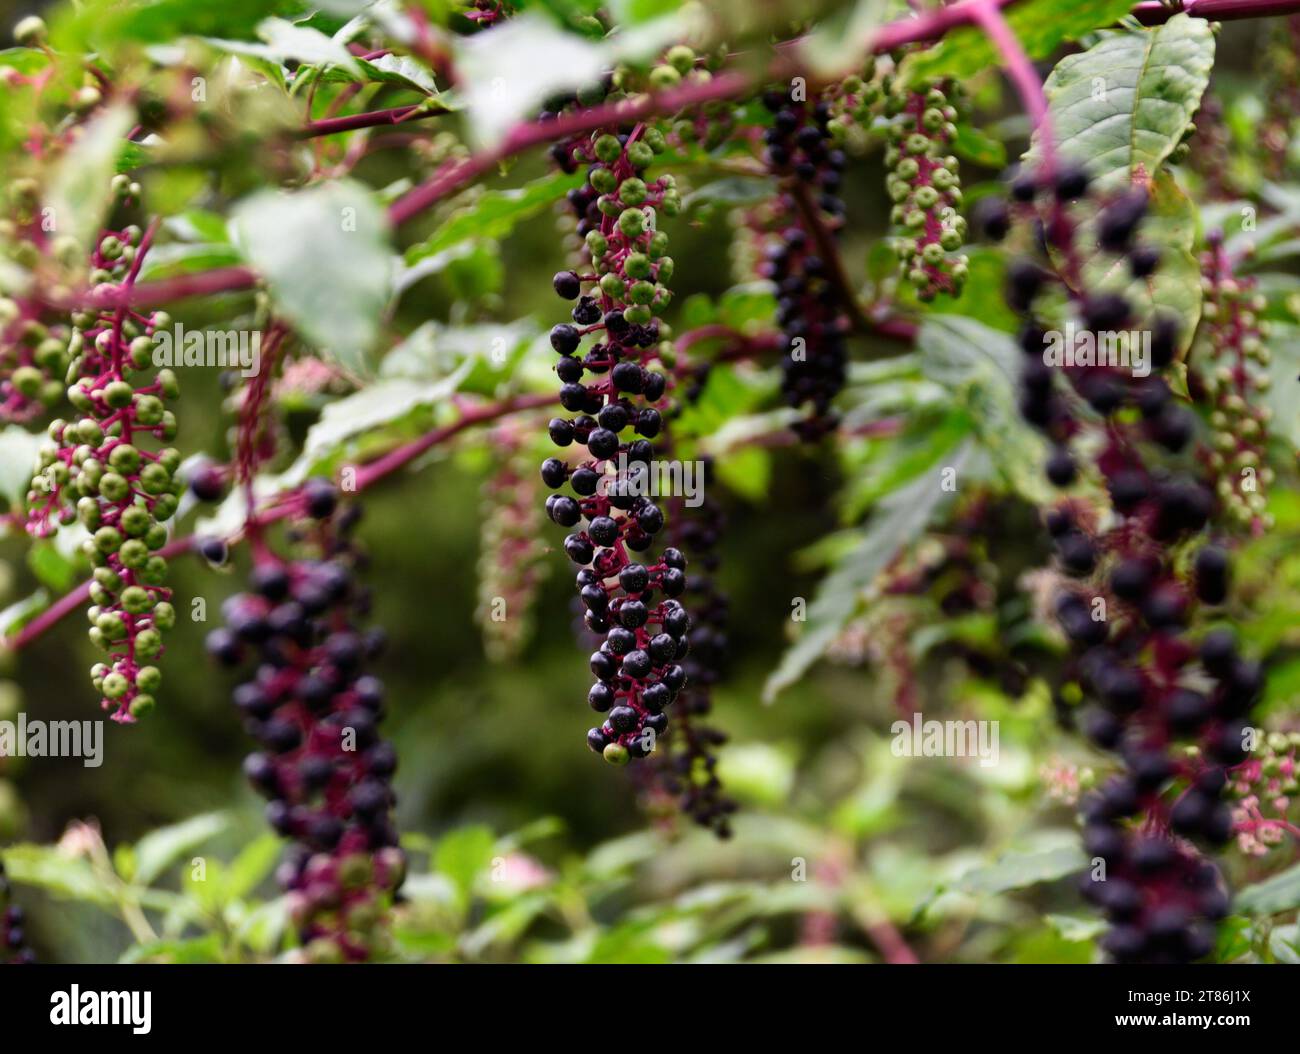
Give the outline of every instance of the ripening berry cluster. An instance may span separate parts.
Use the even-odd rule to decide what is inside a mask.
[[[831,406],[845,381],[847,357],[846,336],[849,326],[838,291],[828,277],[828,261],[822,256],[799,202],[815,212],[817,223],[832,236],[844,223],[844,203],[838,195],[846,162],[845,153],[832,145],[828,128],[832,115],[831,104],[822,98],[813,103],[796,101],[791,90],[772,89],[763,94],[763,104],[773,115],[772,125],[765,131],[764,163],[784,184],[768,214],[759,273],[777,287],[777,320],[786,343],[781,361],[783,398],[790,407],[808,407],[807,417],[792,427],[809,441],[833,431],[839,421]]]
[[[948,100],[956,95],[956,87],[949,82],[934,86],[892,90],[885,98],[885,111],[890,116],[885,162],[889,172],[885,185],[892,203],[890,220],[901,232],[891,240],[903,272],[923,303],[934,300],[940,292],[958,297],[968,276],[968,259],[959,253],[968,229],[960,210],[963,200],[957,158],[950,153],[957,134],[958,109]]]
[[[1233,264],[1219,234],[1209,237],[1209,247],[1202,256],[1203,326],[1207,356],[1197,358],[1199,380],[1210,403],[1210,449],[1205,458],[1225,513],[1240,526],[1258,534],[1273,525],[1263,490],[1273,482],[1274,472],[1265,462],[1271,411],[1257,396],[1268,390],[1272,380],[1266,371],[1271,355],[1265,343],[1270,323],[1258,317],[1265,305],[1253,277],[1234,275]]]
[[[590,662],[597,680],[587,700],[606,720],[588,733],[588,745],[613,764],[648,755],[668,723],[663,711],[686,683],[681,665],[691,620],[677,598],[685,587],[685,561],[679,551],[667,549],[658,561],[637,562],[632,555],[647,552],[664,524],[664,513],[645,493],[646,469],[663,426],[661,404],[668,389],[668,376],[651,366],[659,360],[662,328],[655,314],[669,301],[665,284],[673,272],[666,234],[656,228],[658,214],[676,212],[676,189],[667,177],[647,182],[641,175],[665,142],[656,129],[639,126],[618,133],[598,132],[574,152],[589,163],[587,183],[571,200],[589,256],[583,271],[561,271],[552,282],[558,297],[573,302],[572,323],[557,324],[551,331],[562,406],[577,416],[550,420],[548,435],[565,456],[548,458],[541,466],[541,480],[554,491],[544,503],[548,517],[561,527],[576,528],[565,541],[565,552],[578,567],[577,584],[587,627],[606,638]]]
[[[9,964],[28,964],[36,962],[34,952],[27,946],[24,926],[25,918],[22,908],[11,902],[11,887],[3,865],[3,860],[0,860],[0,963]]]
[[[675,725],[660,766],[660,789],[677,800],[681,812],[722,838],[731,837],[730,818],[738,805],[725,795],[717,771],[717,751],[727,740],[726,734],[706,722],[712,710],[712,692],[723,673],[728,654],[728,599],[716,579],[720,559],[717,550],[725,524],[724,512],[716,499],[706,497],[698,508],[680,507],[671,527],[672,540],[690,555],[692,571],[686,578],[685,601],[695,618],[687,637],[689,652],[681,663],[688,680],[675,705]],[[711,462],[707,462],[704,486],[708,486]]]
[[[1079,216],[1097,208],[1096,239],[1102,252],[1127,257],[1133,277],[1147,277],[1159,263],[1158,254],[1135,243],[1148,195],[1138,187],[1108,203],[1096,202],[1084,171],[1065,166],[1049,181],[1026,172],[1011,187],[1018,212],[1041,224],[1042,242],[1056,253],[1063,275],[1046,262],[1018,259],[1009,270],[1008,303],[1026,319],[1020,339],[1027,355],[1021,406],[1026,418],[1056,444],[1046,474],[1057,487],[1072,486],[1080,471],[1069,445],[1090,443],[1089,457],[1109,495],[1109,511],[1069,498],[1046,514],[1061,571],[1075,582],[1056,597],[1056,618],[1074,648],[1072,689],[1094,703],[1084,719],[1087,733],[1098,746],[1118,753],[1126,768],[1084,802],[1085,846],[1097,862],[1084,881],[1086,895],[1103,908],[1114,925],[1103,945],[1122,961],[1189,961],[1209,952],[1208,931],[1201,920],[1220,918],[1228,904],[1214,867],[1173,836],[1221,847],[1232,836],[1232,813],[1221,799],[1228,768],[1245,759],[1249,711],[1263,687],[1260,666],[1241,657],[1231,633],[1215,629],[1196,643],[1188,639],[1198,604],[1221,605],[1228,595],[1228,555],[1203,537],[1215,509],[1213,493],[1192,470],[1169,463],[1187,447],[1194,431],[1191,412],[1177,405],[1160,374],[1140,378],[1118,364],[1047,366],[1044,355],[1048,325],[1038,312],[1048,288],[1059,284],[1090,334],[1133,326],[1134,307],[1123,293],[1091,289],[1083,271]],[[1170,364],[1176,351],[1177,326],[1162,316],[1152,326],[1151,357],[1156,368]],[[986,230],[1006,234],[1008,212],[985,212]],[[1082,415],[1080,398],[1104,421],[1102,429]],[[1186,788],[1171,807],[1166,795],[1175,785]],[[1068,384],[1070,396],[1056,388],[1058,372]]]
[[[497,663],[516,657],[531,635],[533,601],[550,568],[542,528],[543,515],[538,497],[539,487],[531,452],[512,422],[493,431],[493,445],[503,456],[499,469],[486,481],[482,491],[478,602],[475,612],[488,657]]]
[[[383,631],[361,629],[358,620],[368,612],[370,597],[355,576],[362,558],[348,538],[358,510],[336,511],[337,493],[328,481],[314,478],[304,489],[305,512],[316,521],[306,533],[318,549],[313,555],[284,562],[263,549],[251,574],[248,592],[234,596],[223,607],[225,625],[208,634],[207,650],[224,667],[252,664],[252,675],[235,689],[232,698],[259,750],[246,758],[244,772],[253,786],[267,798],[266,815],[271,827],[293,842],[277,872],[308,959],[318,962],[363,961],[382,949],[386,911],[403,878],[405,866],[392,816],[394,797],[390,782],[398,761],[392,745],[379,737],[378,724],[384,713],[384,685],[365,668],[384,646]]]
[[[178,397],[177,379],[170,369],[152,371],[153,333],[171,324],[162,311],[147,316],[124,310],[75,313],[70,337],[67,398],[79,417],[51,422],[28,493],[28,531],[37,537],[50,534],[61,524],[79,521],[90,534],[83,547],[95,568],[91,588],[90,639],[109,656],[91,670],[92,681],[115,721],[130,722],[153,708],[162,673],[151,663],[163,652],[162,632],[171,628],[176,618],[165,583],[167,564],[158,552],[168,540],[166,522],[176,511],[183,488],[178,472],[182,458],[176,448],[148,449],[175,439],[176,419],[165,403]],[[101,236],[94,253],[92,281],[99,285],[133,274],[141,231],[134,228]]]
[[[1247,855],[1260,856],[1300,835],[1300,829],[1287,818],[1300,792],[1300,732],[1273,732],[1262,738],[1249,758],[1230,772],[1227,791],[1232,801],[1234,832],[1239,850]]]

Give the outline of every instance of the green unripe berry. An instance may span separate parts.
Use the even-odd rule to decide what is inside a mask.
[[[156,666],[143,666],[136,673],[136,686],[141,692],[154,693],[162,686],[162,673]]]
[[[656,154],[662,153],[666,148],[666,141],[662,131],[653,127],[646,130],[642,137],[642,141]]]
[[[139,657],[146,659],[154,658],[162,649],[162,637],[155,629],[145,629],[136,635],[135,642],[135,654]]]
[[[625,747],[617,743],[609,743],[604,748],[602,752],[602,756],[607,763],[620,766],[627,764],[629,760],[629,753]]]
[[[124,696],[129,688],[129,682],[121,673],[114,671],[104,675],[102,682],[102,691],[105,697],[116,700]]]
[[[624,311],[624,316],[627,321],[634,325],[645,325],[651,321],[653,314],[649,306],[637,304],[627,307]]]
[[[613,193],[618,184],[617,177],[611,169],[604,166],[597,165],[591,167],[588,178],[592,187],[603,195]]]
[[[136,695],[132,700],[129,706],[129,711],[132,716],[136,718],[143,717],[154,710],[156,706],[156,702],[155,698],[152,694],[144,693]]]
[[[626,288],[623,280],[616,274],[612,272],[602,276],[599,285],[603,294],[613,299],[621,299]]]
[[[638,141],[630,144],[627,148],[627,158],[634,168],[641,169],[648,167],[654,159],[654,151],[643,142]]]
[[[156,378],[159,385],[163,398],[170,400],[179,397],[179,382],[174,371],[168,368],[159,371]]]
[[[108,405],[115,409],[122,409],[129,405],[134,394],[130,385],[123,381],[112,381],[103,389],[103,398]]]
[[[650,304],[655,297],[656,289],[654,283],[646,281],[638,281],[633,284],[629,291],[629,299],[635,304]]]
[[[649,79],[652,87],[658,90],[666,90],[677,86],[681,81],[681,75],[678,70],[671,66],[665,65],[655,66],[650,72]]]
[[[675,268],[673,258],[664,256],[658,262],[658,270],[657,277],[660,282],[666,282],[670,280]]]
[[[155,462],[144,466],[140,473],[140,483],[145,492],[151,495],[162,494],[169,486],[171,482],[171,476],[161,465]]]
[[[656,231],[651,237],[647,247],[647,253],[653,259],[657,259],[663,256],[667,252],[669,243],[669,238],[666,232],[660,231]]]
[[[76,508],[79,521],[89,530],[93,532],[99,529],[101,518],[100,504],[93,498],[88,496],[78,500]]]
[[[166,527],[159,523],[154,523],[149,527],[144,536],[144,540],[147,546],[152,552],[160,549],[167,543],[168,537],[168,533]]]
[[[648,256],[640,252],[631,254],[624,260],[624,272],[630,279],[644,279],[651,276],[651,262]]]
[[[165,559],[159,556],[151,556],[138,573],[138,578],[146,584],[156,586],[161,586],[166,582],[167,574],[167,564]]]
[[[95,619],[95,626],[107,641],[112,642],[123,639],[126,634],[126,625],[124,619],[115,612],[104,612]]]
[[[597,158],[602,161],[611,164],[618,160],[624,150],[617,137],[609,134],[603,134],[594,143],[593,150]]]
[[[152,518],[146,508],[141,505],[133,505],[122,511],[119,521],[120,528],[130,537],[140,537],[148,530],[152,523]]]
[[[619,185],[618,196],[623,205],[633,207],[639,206],[645,201],[647,194],[646,184],[638,177],[629,177]]]
[[[15,388],[23,395],[29,398],[35,398],[39,393],[45,379],[38,369],[30,366],[23,366],[14,370],[10,379]]]
[[[176,618],[174,606],[165,600],[155,605],[153,611],[153,620],[155,625],[163,630],[168,630],[174,627]]]
[[[118,551],[123,542],[121,533],[115,528],[111,526],[103,526],[96,531],[93,537],[95,548],[102,553],[110,553]]]
[[[138,449],[130,444],[119,443],[115,445],[109,455],[108,461],[111,469],[124,475],[131,475],[139,469],[141,462],[141,455]]]
[[[161,423],[165,413],[165,407],[162,401],[153,395],[145,395],[138,397],[136,404],[136,416],[141,425],[152,427]]]
[[[943,261],[944,255],[943,248],[939,245],[934,243],[930,243],[924,246],[922,253],[922,258],[925,263],[931,266],[936,266]]]
[[[696,55],[693,49],[683,44],[678,44],[670,48],[665,56],[666,61],[681,74],[685,74],[695,66]]]
[[[940,244],[943,249],[950,252],[955,251],[960,248],[963,243],[962,236],[955,230],[950,229],[944,231],[940,236]]]
[[[118,553],[118,557],[121,564],[128,569],[136,569],[141,567],[149,557],[149,551],[144,542],[138,539],[132,539],[122,543]]]
[[[128,586],[122,593],[120,599],[123,608],[132,615],[142,615],[152,607],[152,598],[147,590],[139,586]]]
[[[933,186],[922,186],[917,189],[914,200],[917,206],[923,209],[929,209],[934,207],[938,200],[938,192]]]
[[[623,235],[629,238],[638,238],[646,229],[646,216],[642,210],[635,208],[629,208],[622,211],[618,219],[618,226]]]

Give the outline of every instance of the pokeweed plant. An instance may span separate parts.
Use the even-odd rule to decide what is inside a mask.
[[[590,668],[588,748],[621,767],[656,821],[680,813],[720,837],[749,838],[745,807],[797,811],[860,763],[867,783],[828,814],[815,868],[827,902],[799,902],[804,946],[833,942],[845,903],[875,955],[899,963],[947,953],[919,918],[945,898],[879,896],[853,860],[859,843],[892,837],[907,752],[871,745],[926,713],[1005,730],[1008,755],[1043,752],[1042,815],[1016,814],[1056,855],[1030,871],[1080,911],[1069,874],[1106,923],[1075,919],[1084,956],[1140,963],[1273,956],[1273,918],[1300,908],[1266,883],[1296,839],[1291,582],[1296,431],[1293,400],[1300,310],[1288,270],[1300,225],[1293,16],[1288,2],[1240,0],[1222,31],[1188,3],[833,3],[795,27],[781,5],[617,5],[616,12],[496,3],[360,5],[355,17],[281,1],[199,9],[91,0],[20,22],[1,56],[0,441],[7,520],[30,534],[31,595],[3,615],[5,643],[21,651],[79,609],[90,618],[94,689],[116,723],[129,724],[155,706],[165,631],[198,632],[208,597],[171,592],[167,561],[194,551],[214,592],[233,570],[247,578],[205,640],[216,661],[244,671],[232,715],[258,743],[244,768],[286,850],[277,873],[299,958],[317,962],[419,958],[423,886],[403,891],[409,848],[395,817],[397,748],[377,732],[389,704],[378,670],[440,670],[363,625],[373,603],[402,592],[368,567],[358,495],[410,469],[437,465],[482,476],[476,616],[489,660],[541,693],[552,679],[532,672],[560,602],[542,584],[554,548],[570,561]],[[761,693],[805,692],[843,754],[797,771],[754,735],[757,656],[786,641]],[[497,841],[480,830],[429,861],[449,876],[460,923],[473,918]],[[1215,68],[1219,33],[1247,33],[1270,32],[1267,106]],[[129,909],[150,884],[82,832],[92,877]],[[839,672],[884,707],[851,707],[813,669],[823,656],[884,670],[883,678]],[[464,500],[411,511],[425,546],[441,548]],[[543,756],[569,718],[521,729],[505,715],[484,715]],[[962,796],[1014,795],[952,758],[944,772]],[[1002,896],[1022,887],[993,869],[975,869],[953,888]],[[122,910],[144,958],[157,953],[149,918]],[[24,846],[18,881],[49,882],[38,849]],[[17,959],[27,933],[11,907],[1,934]],[[465,959],[507,936],[454,934]],[[549,243],[537,282],[519,276],[538,239]],[[784,527],[775,563],[745,563]],[[536,238],[548,209],[560,220],[559,238]],[[756,793],[754,769],[779,775]]]

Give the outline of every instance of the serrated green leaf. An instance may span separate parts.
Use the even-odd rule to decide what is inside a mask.
[[[364,375],[370,372],[369,353],[377,337],[380,318],[389,297],[392,269],[388,219],[365,186],[346,180],[316,186],[289,195],[263,190],[237,204],[231,222],[246,260],[267,280],[278,311],[311,343],[350,371]]]
[[[1107,193],[1125,189],[1140,171],[1153,178],[1177,145],[1200,104],[1214,62],[1215,38],[1207,20],[1178,15],[1159,27],[1108,34],[1087,51],[1061,59],[1044,84],[1055,139],[1061,154],[1086,165],[1098,191]]]
[[[1110,25],[1129,13],[1132,0],[1080,0],[1064,5],[1055,0],[1028,0],[1007,8],[1004,15],[1031,59],[1044,59],[1064,43],[1079,39],[1093,30]],[[904,60],[901,76],[909,83],[946,77],[964,79],[1000,64],[996,47],[979,27],[962,27],[946,35],[941,42]]]

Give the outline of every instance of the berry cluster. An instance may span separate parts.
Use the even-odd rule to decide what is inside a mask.
[[[844,223],[844,204],[838,194],[847,157],[832,145],[829,125],[833,115],[832,105],[824,98],[812,103],[796,101],[791,90],[765,91],[762,102],[773,114],[773,123],[765,133],[764,164],[782,180],[782,190],[770,207],[760,275],[774,283],[777,295],[777,319],[787,347],[781,362],[783,396],[790,407],[809,407],[808,417],[793,427],[805,440],[813,440],[834,430],[839,420],[830,408],[846,377],[848,321],[835,286],[828,279],[828,262],[821,254],[811,226],[815,224],[832,236]]]
[[[561,271],[552,280],[556,295],[573,302],[572,321],[554,326],[549,339],[556,352],[561,404],[576,417],[551,419],[548,430],[552,442],[568,456],[547,458],[541,467],[542,482],[557,492],[567,484],[574,494],[552,493],[544,504],[550,520],[565,528],[581,527],[566,538],[565,551],[580,568],[576,579],[588,627],[606,638],[590,662],[596,678],[588,703],[607,720],[588,734],[588,745],[614,764],[649,754],[668,723],[663,711],[685,684],[685,673],[677,661],[685,655],[690,618],[676,598],[685,588],[685,559],[677,549],[666,549],[658,563],[634,562],[629,553],[647,552],[664,524],[663,511],[645,495],[646,470],[664,423],[659,405],[667,392],[668,376],[651,367],[659,359],[662,330],[656,315],[668,302],[672,260],[667,254],[667,235],[656,229],[657,216],[677,211],[676,190],[668,176],[648,182],[641,175],[665,143],[657,130],[639,125],[622,133],[597,132],[574,153],[589,163],[587,182],[571,200],[589,256],[583,271]],[[581,356],[580,347],[590,335],[596,338]],[[628,428],[639,438],[623,439]]]
[[[890,173],[885,184],[892,203],[890,222],[902,232],[891,240],[903,271],[921,301],[930,302],[941,292],[955,297],[960,294],[969,273],[966,256],[953,254],[962,247],[966,233],[966,219],[959,213],[963,198],[958,171],[958,159],[950,153],[957,131],[958,110],[949,101],[956,87],[946,82],[935,86],[893,91],[886,96],[885,109],[890,118],[885,163]]]
[[[252,785],[267,798],[266,819],[279,834],[294,840],[276,876],[290,895],[291,911],[309,960],[321,962],[366,960],[381,950],[387,906],[403,881],[405,865],[392,818],[394,796],[389,783],[398,762],[392,745],[380,739],[377,726],[384,713],[384,685],[364,668],[384,648],[383,632],[359,628],[358,621],[369,610],[370,598],[355,576],[365,561],[348,538],[360,511],[354,507],[336,513],[337,491],[326,480],[314,479],[303,488],[304,512],[313,519],[302,533],[314,546],[313,555],[284,562],[260,547],[247,592],[232,597],[222,609],[226,624],[208,635],[208,652],[224,666],[237,667],[250,657],[255,664],[254,675],[236,688],[232,698],[260,749],[245,760],[244,770]]]
[[[1204,291],[1202,341],[1197,347],[1209,360],[1197,359],[1197,379],[1210,406],[1211,448],[1204,457],[1211,475],[1217,478],[1217,495],[1227,516],[1256,535],[1272,526],[1263,490],[1274,481],[1273,469],[1264,463],[1271,411],[1255,397],[1268,389],[1271,379],[1265,370],[1270,354],[1264,342],[1269,323],[1257,317],[1265,305],[1253,278],[1236,276],[1220,234],[1211,234],[1202,261]]]
[[[493,431],[494,446],[502,455],[501,467],[484,483],[481,516],[482,529],[479,568],[479,597],[475,617],[481,629],[487,656],[497,662],[516,657],[531,634],[531,608],[536,595],[550,567],[542,534],[537,478],[522,436],[513,424],[504,424]]]
[[[1300,828],[1286,818],[1300,791],[1300,733],[1271,732],[1259,742],[1249,758],[1230,772],[1227,792],[1233,800],[1233,822],[1238,848],[1247,855],[1262,856],[1289,837],[1300,838]]]
[[[664,757],[659,764],[661,789],[676,800],[681,811],[722,838],[731,837],[729,818],[738,806],[724,794],[717,772],[717,749],[727,741],[726,733],[705,723],[712,709],[712,689],[722,676],[728,653],[727,623],[729,602],[715,578],[720,561],[717,549],[725,523],[724,511],[715,499],[707,498],[694,510],[679,502],[672,526],[672,540],[691,556],[693,570],[686,578],[685,598],[696,619],[688,634],[689,653],[682,662],[688,685],[679,695],[675,709],[676,723]]]
[[[95,567],[89,612],[91,641],[110,656],[92,669],[92,680],[115,721],[130,722],[153,708],[162,673],[151,662],[163,651],[161,633],[173,626],[176,615],[165,587],[166,561],[158,552],[168,540],[166,522],[176,511],[183,485],[177,473],[182,459],[177,449],[146,450],[141,441],[170,442],[176,435],[176,419],[164,403],[179,395],[173,371],[161,368],[152,378],[153,333],[171,324],[164,312],[142,315],[122,308],[75,313],[69,345],[68,399],[79,418],[53,421],[28,492],[28,532],[41,537],[76,519],[91,533],[83,547]],[[101,235],[93,256],[92,283],[133,282],[148,244],[138,227]]]
[[[26,945],[26,936],[24,928],[25,917],[21,907],[11,902],[11,887],[3,865],[4,860],[0,859],[0,963],[15,964],[29,964],[35,962],[34,952]]]
[[[1227,907],[1214,867],[1173,839],[1173,834],[1221,846],[1231,837],[1231,812],[1221,800],[1226,768],[1244,760],[1250,728],[1245,720],[1263,685],[1260,667],[1239,657],[1232,634],[1216,629],[1195,645],[1184,638],[1197,604],[1220,605],[1228,593],[1228,559],[1221,547],[1197,541],[1214,513],[1214,495],[1193,472],[1171,470],[1162,463],[1188,446],[1194,428],[1191,412],[1178,406],[1158,373],[1143,378],[1116,362],[1098,362],[1082,355],[1053,368],[1046,360],[1047,328],[1038,312],[1048,288],[1060,283],[1066,304],[1081,318],[1080,344],[1133,324],[1134,307],[1124,293],[1091,289],[1080,258],[1079,212],[1100,206],[1094,234],[1102,252],[1126,258],[1133,277],[1147,278],[1159,263],[1158,253],[1134,242],[1147,206],[1146,189],[1137,186],[1107,203],[1072,204],[1091,195],[1088,176],[1079,168],[1061,167],[1050,181],[1025,172],[1011,186],[1017,208],[1039,222],[1040,252],[1051,251],[1063,274],[1035,260],[1017,259],[1009,269],[1008,302],[1026,318],[1020,339],[1027,355],[1021,406],[1026,418],[1057,444],[1047,466],[1048,480],[1060,487],[1072,486],[1080,473],[1070,445],[1087,445],[1110,500],[1106,519],[1081,500],[1066,499],[1046,515],[1061,571],[1077,583],[1057,595],[1056,619],[1077,651],[1071,663],[1079,691],[1095,703],[1084,724],[1095,744],[1118,753],[1127,767],[1085,802],[1085,845],[1099,864],[1085,882],[1088,897],[1103,907],[1115,925],[1104,943],[1113,956],[1124,961],[1185,961],[1203,956],[1210,946],[1197,917],[1218,918]],[[1150,351],[1154,366],[1167,366],[1175,354],[1178,333],[1171,320],[1159,316],[1151,328]],[[985,213],[985,228],[1005,235],[1010,216],[1003,205]],[[1171,807],[1163,795],[1177,780],[1188,787]],[[1197,751],[1175,751],[1178,740],[1194,740]],[[1140,834],[1126,823],[1134,816],[1145,818]],[[1055,387],[1058,372],[1068,381],[1068,392]],[[1086,402],[1097,418],[1086,418],[1079,402]]]

